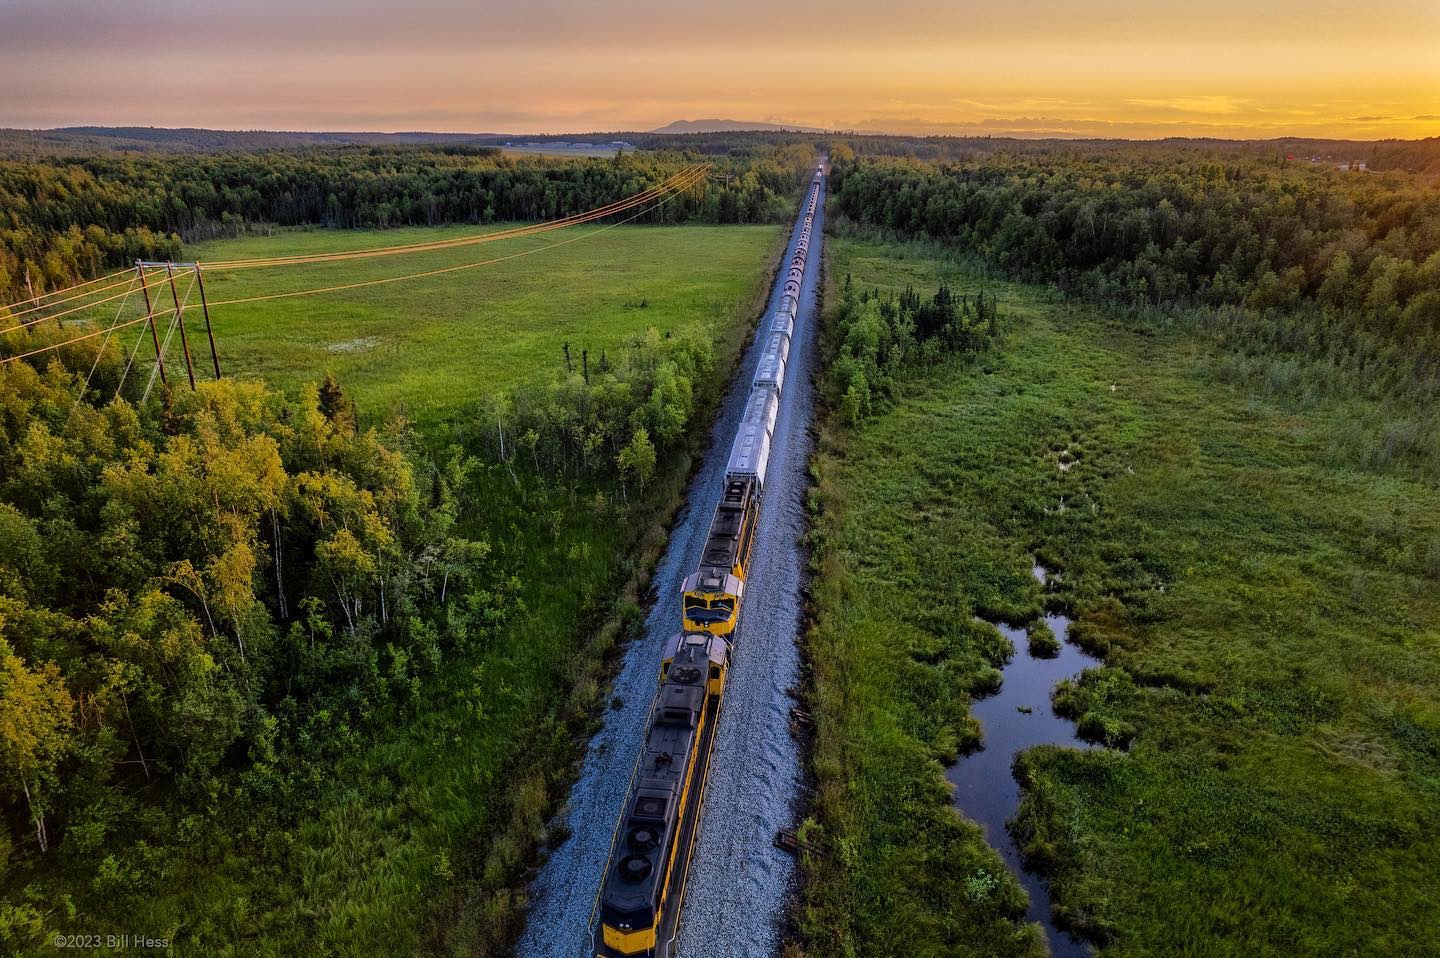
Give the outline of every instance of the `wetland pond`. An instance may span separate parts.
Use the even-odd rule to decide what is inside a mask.
[[[983,748],[961,758],[946,774],[954,788],[955,807],[983,828],[988,842],[996,848],[1030,895],[1028,919],[1043,926],[1052,955],[1061,958],[1090,955],[1088,947],[1055,926],[1050,914],[1051,896],[1044,880],[1024,869],[1019,848],[1005,826],[1019,806],[1019,787],[1010,769],[1016,753],[1037,745],[1051,744],[1084,749],[1091,747],[1077,737],[1074,723],[1056,714],[1050,700],[1056,684],[1102,662],[1069,642],[1069,618],[1051,613],[1044,620],[1059,641],[1059,654],[1049,659],[1031,655],[1026,629],[996,622],[996,626],[1015,644],[1015,655],[1002,670],[1003,682],[997,693],[975,700],[971,710],[983,728]],[[1042,567],[1035,566],[1035,575],[1043,584],[1049,575]]]

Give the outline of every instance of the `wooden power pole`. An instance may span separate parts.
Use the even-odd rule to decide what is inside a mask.
[[[183,308],[179,300],[173,273],[173,264],[166,263],[166,270],[175,308],[176,318],[180,333],[188,378],[192,391],[196,388],[196,384],[191,355],[188,345],[188,339],[183,319]]]
[[[201,265],[198,261],[194,265],[195,275],[200,297],[212,359],[215,377],[218,381],[222,377],[211,320],[208,308]]]
[[[154,317],[154,312],[150,295],[148,289],[148,282],[142,262],[137,259],[136,268],[142,287],[148,323],[156,356],[156,361],[162,385],[167,383],[162,352]]]

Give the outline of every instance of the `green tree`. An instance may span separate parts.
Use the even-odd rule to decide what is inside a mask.
[[[620,452],[617,463],[622,479],[635,483],[642,490],[653,476],[656,464],[656,450],[645,427],[640,427],[635,430],[630,443]]]
[[[18,783],[27,803],[41,853],[48,851],[49,841],[45,823],[48,792],[55,784],[56,770],[69,745],[73,719],[74,702],[55,663],[46,663],[32,670],[14,651],[5,639],[0,638],[0,757],[3,761],[6,778],[12,786]]]

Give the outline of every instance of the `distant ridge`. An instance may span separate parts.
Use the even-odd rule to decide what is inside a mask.
[[[490,133],[374,132],[324,132],[245,130],[220,130],[193,128],[75,126],[46,130],[0,129],[0,155],[85,153],[92,152],[180,153],[285,149],[320,146],[379,146],[494,147],[504,140],[503,135]]]
[[[677,120],[665,126],[648,132],[659,134],[683,134],[755,131],[776,131],[810,133],[825,133],[830,131],[822,128],[788,124],[782,124],[715,118],[691,120]]]

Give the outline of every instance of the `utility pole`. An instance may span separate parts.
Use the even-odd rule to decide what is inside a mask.
[[[213,330],[209,313],[204,284],[201,265],[197,260],[194,266],[196,281],[198,286],[207,335],[212,355],[212,361],[216,380],[221,379],[221,373]]]
[[[167,384],[165,369],[163,363],[163,357],[156,327],[151,299],[148,289],[148,282],[141,260],[136,260],[136,267],[138,276],[141,282],[148,322],[156,355],[156,361],[162,384]]]
[[[176,321],[179,327],[189,383],[193,391],[196,387],[191,355],[188,345],[188,340],[183,319],[183,309],[179,301],[173,271],[173,264],[166,263],[166,270],[176,314]]]

